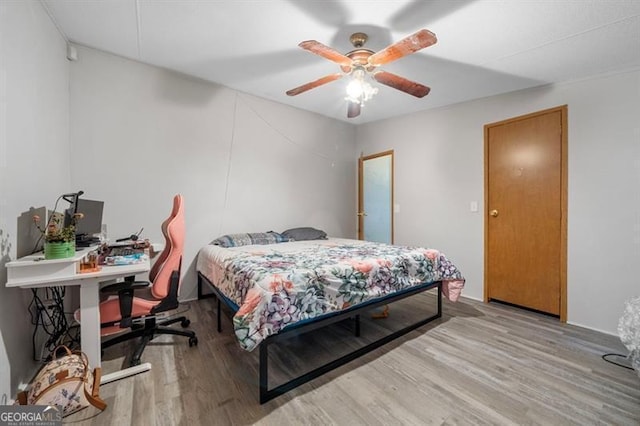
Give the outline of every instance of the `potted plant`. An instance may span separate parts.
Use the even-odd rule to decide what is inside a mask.
[[[62,258],[73,257],[75,253],[75,226],[78,220],[82,219],[83,213],[78,213],[74,214],[70,224],[65,226],[61,223],[63,216],[54,213],[49,220],[45,229],[40,226],[40,218],[37,214],[33,216],[33,220],[36,226],[43,236],[44,240],[44,251],[45,259],[58,259]]]

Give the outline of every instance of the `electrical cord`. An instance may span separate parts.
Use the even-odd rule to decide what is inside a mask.
[[[603,355],[602,354],[602,359],[610,363],[624,368],[633,370],[633,368],[608,359],[606,358],[610,356],[614,356],[621,357],[627,359],[628,357],[624,355],[615,353],[608,353]]]
[[[79,346],[78,326],[70,327],[64,307],[64,298],[66,291],[65,287],[52,287],[50,288],[45,288],[45,299],[43,300],[40,296],[37,289],[32,289],[33,296],[29,306],[29,311],[34,329],[32,336],[32,351],[33,359],[37,361],[44,361],[44,351],[52,353],[61,343],[73,348]],[[48,337],[42,348],[40,356],[37,356],[36,345],[36,339],[38,330],[42,330]]]
[[[38,329],[42,329],[49,338],[43,346],[42,350],[48,349],[51,350],[55,349],[55,345],[66,327],[66,319],[63,314],[60,319],[60,312],[57,305],[57,296],[60,294],[64,295],[64,290],[60,291],[54,287],[50,289],[45,289],[45,295],[46,299],[43,301],[38,294],[37,288],[32,290],[34,296],[32,300],[35,310],[35,321],[31,321],[35,326],[32,344],[33,344],[33,352],[34,360],[42,359],[42,356],[36,357],[35,339]]]

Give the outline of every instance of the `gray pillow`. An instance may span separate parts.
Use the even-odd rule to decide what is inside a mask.
[[[212,242],[211,245],[218,245],[226,248],[247,245],[261,245],[274,244],[288,241],[288,238],[272,231],[264,233],[249,233],[229,234],[219,237]]]
[[[286,238],[287,238],[291,241],[319,240],[327,239],[327,232],[310,227],[301,227],[297,228],[288,229],[280,234]]]

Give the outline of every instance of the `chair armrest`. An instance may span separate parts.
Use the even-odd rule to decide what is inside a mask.
[[[137,290],[148,288],[150,284],[148,281],[134,281],[130,279],[125,280],[125,281],[106,286],[99,291],[102,293],[117,293],[121,317],[119,324],[120,328],[128,328],[132,326],[132,312],[134,293]]]
[[[119,322],[120,328],[128,328],[132,326],[133,322],[133,318],[130,316],[133,309],[133,294],[136,290],[140,290],[149,287],[149,282],[145,281],[122,281],[124,282],[109,285],[99,291],[106,293],[118,293],[118,304],[120,308],[120,320]],[[103,323],[103,326],[107,325],[109,323]]]
[[[112,284],[104,287],[100,289],[100,293],[116,293],[120,291],[129,289],[133,290],[137,290],[149,287],[150,282],[146,281],[124,281],[118,283]]]

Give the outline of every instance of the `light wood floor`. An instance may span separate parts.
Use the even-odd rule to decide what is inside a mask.
[[[109,406],[103,414],[91,407],[65,419],[65,423],[85,425],[294,425],[298,424],[375,425],[481,424],[558,425],[640,425],[640,379],[635,372],[604,362],[600,355],[610,352],[625,352],[617,337],[562,324],[556,319],[498,304],[486,304],[465,299],[455,304],[444,301],[444,318],[420,328],[381,348],[263,405],[258,402],[258,353],[242,351],[234,339],[229,319],[223,316],[223,333],[215,332],[215,305],[212,299],[188,303],[184,307],[199,338],[199,346],[190,349],[184,337],[160,336],[146,349],[142,360],[154,364],[150,372],[103,386],[100,393]],[[363,319],[361,339],[353,337],[349,320],[296,339],[270,356],[271,366],[284,366],[271,376],[279,380],[289,372],[312,367],[330,355],[338,355],[389,329],[396,329],[419,314],[425,316],[435,303],[433,295],[423,294],[392,304],[389,318],[382,320]],[[121,366],[129,346],[110,348],[105,355],[104,369],[108,372]]]

